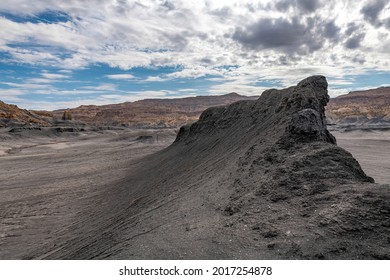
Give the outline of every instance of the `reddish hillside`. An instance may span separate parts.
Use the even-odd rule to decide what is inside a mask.
[[[380,88],[353,92],[331,99],[327,107],[327,118],[331,123],[350,124],[385,124],[390,123],[390,87],[382,87]]]
[[[33,112],[26,110],[21,109],[14,105],[7,104],[1,101],[0,102],[0,127],[15,126],[23,126],[27,125],[36,126],[49,126],[51,117],[50,113],[46,112],[46,116],[42,113],[38,112]]]
[[[236,93],[219,96],[202,96],[173,99],[147,99],[134,102],[128,102],[117,104],[98,106],[82,106],[72,109],[68,109],[74,120],[92,124],[103,125],[124,125],[132,127],[176,127],[197,121],[201,113],[206,109],[211,107],[228,105],[237,101],[244,100],[254,100],[259,97],[252,97],[242,96]],[[64,110],[58,110],[53,112],[54,116],[58,119],[62,117]]]

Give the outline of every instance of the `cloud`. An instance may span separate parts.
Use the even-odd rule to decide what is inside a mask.
[[[347,28],[345,32],[346,35],[349,36],[357,31],[362,28],[362,27],[353,22],[351,22],[347,24]]]
[[[390,57],[388,50],[390,35],[389,1],[366,0],[358,3],[351,0],[267,0],[195,1],[159,0],[131,1],[109,0],[70,1],[36,0],[32,6],[30,0],[1,0],[0,5],[0,64],[13,66],[26,65],[39,70],[33,75],[28,75],[18,87],[19,82],[3,76],[1,81],[15,83],[7,86],[27,96],[27,92],[57,96],[83,96],[85,102],[103,94],[108,95],[111,91],[118,95],[124,94],[124,84],[142,88],[168,88],[173,85],[189,81],[191,87],[197,87],[202,78],[208,83],[201,85],[202,91],[215,94],[236,91],[242,94],[255,94],[262,90],[262,80],[278,80],[281,85],[290,85],[311,74],[321,74],[340,79],[347,75],[354,75],[374,69],[388,72]],[[65,84],[77,78],[76,72],[91,69],[93,77],[85,83],[73,84],[79,91],[74,91]],[[93,73],[93,68],[101,66],[111,68],[110,75]],[[135,83],[100,84],[107,78],[112,81],[131,80]],[[44,14],[49,11],[53,15],[60,15],[59,19],[45,18]],[[139,71],[144,68],[157,70],[145,78],[145,72]],[[176,70],[168,75],[164,70],[158,72],[161,66]],[[139,98],[147,92],[132,93]],[[50,73],[41,71],[50,68]],[[104,102],[102,98],[95,102]]]
[[[107,78],[115,80],[126,80],[133,79],[136,78],[132,75],[130,74],[112,74],[110,75],[106,75]]]
[[[247,48],[259,50],[266,49],[278,49],[290,54],[298,52],[305,53],[309,52],[310,53],[321,48],[322,46],[322,41],[313,33],[312,22],[306,23],[302,22],[295,16],[291,21],[286,19],[280,18],[275,19],[269,18],[262,18],[256,22],[247,26],[243,29],[239,27],[233,34],[232,38],[240,43]]]
[[[16,83],[6,82],[2,82],[0,83],[14,88],[31,89],[29,90],[36,89],[46,89],[50,87],[49,85],[45,84],[26,83]]]
[[[313,12],[320,7],[321,4],[319,0],[297,0],[297,4],[298,8],[299,8],[307,12]]]
[[[298,11],[304,13],[312,13],[318,9],[321,5],[321,1],[317,0],[281,0],[283,1],[278,1],[274,4],[276,9],[279,11],[284,12],[288,11],[288,9],[293,8]]]
[[[67,69],[63,69],[58,71],[60,73],[71,74],[72,72],[72,70]]]
[[[144,82],[164,82],[168,80],[165,78],[163,78],[159,76],[150,76],[145,79],[141,81]]]
[[[221,76],[222,75],[221,70],[207,68],[207,67],[198,66],[196,67],[183,69],[183,70],[172,73],[165,75],[166,80],[167,79],[176,79],[191,78],[191,79],[203,77],[209,75]]]
[[[62,74],[48,73],[42,73],[42,77],[43,77],[50,80],[55,79],[64,79],[70,77],[67,75]]]
[[[364,32],[353,36],[348,39],[345,44],[345,47],[349,49],[355,49],[359,48],[361,43],[363,40],[365,36]]]
[[[373,0],[373,1],[366,2],[368,3],[361,9],[361,13],[363,14],[365,20],[366,20],[372,24],[372,25],[376,26],[380,25],[379,19],[379,15],[383,10],[386,4],[386,1],[382,0]]]
[[[84,86],[83,89],[90,89],[98,91],[115,91],[117,90],[117,86],[113,84],[101,84],[97,86]]]
[[[329,51],[328,47],[339,53],[338,47],[359,46],[353,50],[359,51],[361,46],[367,46],[373,52],[383,48],[383,42],[378,45],[366,44],[366,39],[377,36],[378,30],[365,26],[367,36],[350,38],[345,32],[348,22],[359,22],[362,15],[372,21],[382,15],[377,6],[383,5],[383,1],[368,1],[362,8],[358,5],[351,5],[351,1],[298,0],[266,1],[201,1],[160,1],[146,0],[141,2],[108,0],[103,3],[99,0],[81,1],[72,1],[36,0],[32,6],[27,0],[3,0],[0,4],[0,14],[4,12],[15,15],[26,14],[30,18],[37,17],[40,21],[17,22],[6,16],[0,17],[0,51],[9,54],[7,61],[12,62],[57,67],[63,70],[84,68],[100,63],[126,70],[136,67],[165,66],[180,66],[190,69],[200,65],[212,69],[226,65],[235,65],[260,64],[264,66],[270,63],[292,63],[317,59],[309,56],[319,50]],[[52,11],[61,15],[61,21],[47,20],[41,15],[46,11]],[[272,53],[285,54],[284,59],[274,58]]]
[[[339,27],[332,21],[325,23],[323,33],[325,37],[333,41],[338,41],[340,36],[340,27]]]
[[[2,101],[11,102],[18,102],[22,99],[19,97],[25,94],[25,93],[23,89],[4,89],[0,88],[0,93],[1,99]]]

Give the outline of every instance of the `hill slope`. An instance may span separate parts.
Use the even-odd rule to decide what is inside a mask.
[[[35,113],[30,111],[21,109],[14,105],[10,105],[0,101],[0,127],[13,126],[27,126],[31,125],[36,126],[49,126],[51,117],[46,117],[39,114],[39,112]]]
[[[302,80],[297,86],[281,90],[268,90],[256,101],[240,101],[228,106],[211,108],[203,112],[198,122],[181,128],[174,143],[162,151],[148,157],[125,179],[101,194],[101,202],[93,215],[82,225],[72,227],[72,232],[78,232],[72,241],[53,241],[54,246],[46,246],[36,254],[46,258],[210,259],[390,259],[390,187],[373,184],[373,179],[365,175],[360,166],[350,153],[337,146],[335,139],[326,129],[324,110],[329,99],[326,79],[320,75]]]
[[[327,117],[331,123],[344,124],[358,124],[356,125],[367,124],[371,125],[380,124],[385,124],[390,125],[390,87],[380,87],[382,88],[351,92],[345,95],[342,95],[335,98],[331,99],[327,108]]]
[[[178,127],[184,124],[197,121],[201,112],[210,107],[216,106],[227,105],[240,100],[253,100],[258,97],[252,97],[242,96],[234,93],[218,96],[201,96],[184,98],[170,99],[148,99],[132,102],[128,102],[117,104],[98,106],[81,106],[77,108],[66,110],[69,111],[75,120],[91,124],[106,125],[124,125],[132,127]],[[53,112],[54,116],[58,119],[62,117],[64,110],[58,110]]]

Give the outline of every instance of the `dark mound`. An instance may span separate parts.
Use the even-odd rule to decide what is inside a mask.
[[[327,131],[324,109],[329,99],[326,79],[321,76],[313,76],[302,81],[296,86],[281,90],[272,89],[265,91],[257,101],[240,101],[228,106],[206,109],[197,123],[181,128],[174,143],[166,149],[144,160],[128,179],[104,194],[104,200],[96,216],[106,213],[106,222],[96,219],[95,224],[105,225],[90,232],[65,250],[57,249],[45,257],[54,258],[118,258],[147,259],[151,258],[190,259],[250,258],[257,259],[390,259],[390,187],[373,184],[373,179],[365,175],[360,166],[350,153],[337,146],[335,138]]]

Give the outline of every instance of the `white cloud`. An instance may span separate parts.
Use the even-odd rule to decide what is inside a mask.
[[[115,80],[125,80],[134,79],[135,77],[133,75],[129,74],[113,74],[111,75],[106,75],[107,78]]]
[[[277,49],[266,49],[261,52],[245,49],[233,36],[239,28],[246,28],[262,19],[274,20],[280,18],[288,22],[300,16],[299,26],[305,26],[309,32],[313,23],[319,30],[327,23],[335,23],[336,29],[340,29],[340,40],[329,42],[324,38],[319,38],[323,45],[320,57],[314,53],[300,54],[299,59],[309,64],[313,60],[319,64],[327,60],[333,55],[343,56],[339,63],[351,62],[355,55],[362,54],[367,62],[378,68],[390,57],[386,53],[386,42],[380,39],[389,34],[389,30],[383,26],[376,28],[367,23],[360,11],[367,1],[357,3],[353,1],[314,1],[318,5],[294,6],[295,1],[157,1],[147,0],[140,3],[133,1],[70,1],[38,0],[32,5],[26,0],[2,0],[0,6],[0,11],[17,14],[37,15],[41,12],[49,10],[63,12],[69,15],[68,22],[52,23],[18,23],[5,18],[0,18],[0,45],[4,48],[11,44],[34,42],[46,47],[41,49],[8,48],[14,60],[30,63],[52,64],[71,69],[85,66],[95,63],[106,63],[111,66],[123,69],[153,65],[160,66],[183,65],[187,69],[193,69],[201,65],[211,70],[219,66],[236,64],[242,66],[254,64],[264,67],[269,65],[278,66],[280,56]],[[345,50],[342,46],[348,38],[344,33],[350,22],[357,22],[366,35],[360,44],[362,48],[352,52]],[[378,50],[386,54],[383,60],[372,60]],[[277,3],[290,3],[287,10],[277,10]],[[384,20],[388,16],[385,12],[380,15],[380,20]],[[307,15],[301,12],[306,9],[313,12]],[[294,63],[292,57],[287,57],[287,62]],[[68,53],[65,59],[61,55],[64,51]],[[302,4],[309,1],[297,1]],[[100,7],[93,10],[89,7]]]
[[[64,79],[70,77],[67,75],[62,74],[48,73],[42,73],[42,77],[43,77],[50,80],[57,79]]]
[[[165,78],[163,78],[159,76],[150,76],[145,79],[140,82],[164,82],[168,80]]]
[[[151,76],[141,81],[130,74],[112,74],[105,77],[114,80],[133,80],[139,82],[166,82],[170,80],[218,76],[208,80],[221,84],[212,86],[209,93],[218,94],[236,91],[242,94],[257,94],[263,90],[255,83],[261,80],[279,80],[282,87],[292,85],[309,75],[316,74],[326,75],[334,86],[347,86],[351,81],[344,78],[348,75],[364,74],[373,69],[388,72],[390,68],[390,53],[388,49],[390,38],[390,8],[390,2],[377,14],[363,14],[364,9],[371,1],[334,0],[324,1],[268,1],[245,0],[219,1],[214,0],[184,1],[174,0],[164,1],[146,0],[141,2],[108,0],[73,1],[35,0],[33,6],[29,0],[1,0],[0,11],[17,15],[39,16],[43,11],[59,11],[68,15],[69,19],[64,22],[17,22],[5,17],[0,17],[0,51],[9,55],[6,61],[56,67],[63,69],[55,73],[43,73],[41,78],[30,78],[25,85],[41,87],[54,81],[69,78],[73,70],[101,63],[127,71],[134,67],[149,67],[180,66],[176,72],[165,75]],[[84,87],[79,93],[116,90],[115,86],[101,85],[92,88]],[[286,34],[285,30],[290,30],[290,34]],[[269,38],[266,43],[263,38]]]
[[[0,98],[2,101],[11,103],[14,102],[19,102],[23,99],[20,97],[26,93],[21,89],[0,89]]]
[[[49,85],[45,84],[26,83],[16,83],[6,82],[2,82],[0,83],[14,88],[31,89],[35,90],[36,89],[45,89],[50,87]]]
[[[117,86],[113,84],[101,84],[97,86],[84,86],[83,89],[90,89],[98,91],[113,91],[117,90]]]
[[[70,74],[72,73],[72,71],[68,69],[63,69],[58,71],[59,73]]]

